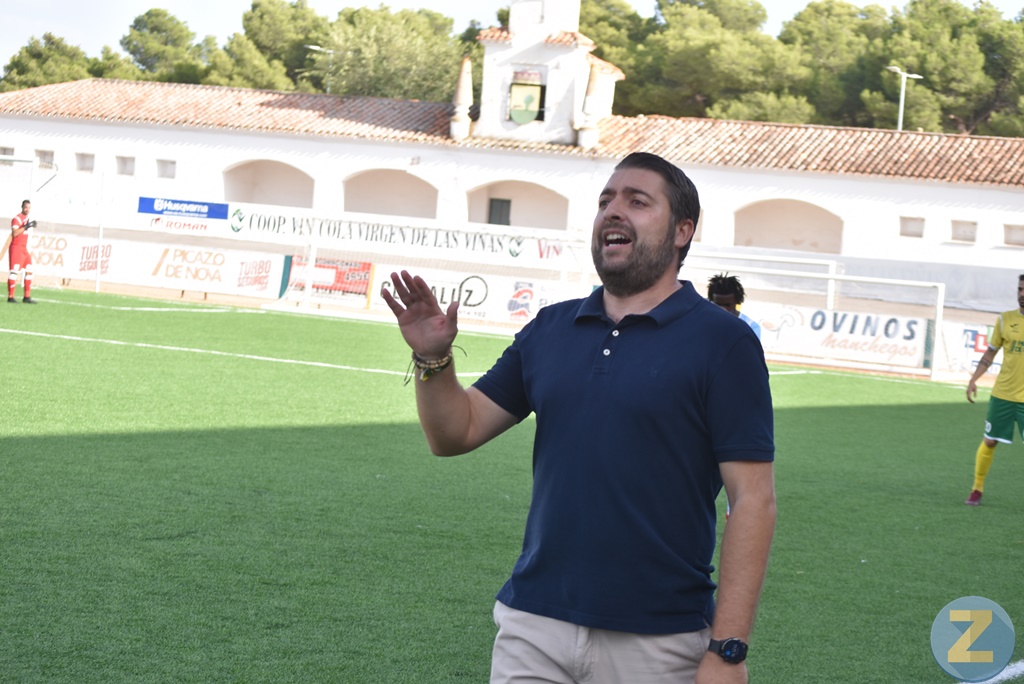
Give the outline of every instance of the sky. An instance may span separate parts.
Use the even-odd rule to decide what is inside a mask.
[[[187,24],[199,39],[212,34],[222,47],[233,33],[242,31],[241,17],[251,6],[251,0],[101,0],[97,3],[78,0],[1,0],[0,5],[0,24],[7,27],[0,35],[0,65],[5,65],[29,39],[50,32],[83,49],[89,57],[98,57],[105,44],[120,52],[119,42],[135,18],[153,7],[163,8]],[[384,0],[384,4],[393,10],[428,8],[454,19],[454,30],[461,31],[475,18],[483,27],[494,25],[497,9],[510,5],[508,0]],[[778,35],[783,24],[809,4],[810,0],[760,0],[768,13],[768,21],[763,30],[770,35]],[[309,7],[332,20],[343,7],[367,6],[378,7],[381,1],[363,2],[356,0],[308,0]],[[992,0],[1007,20],[1015,17],[1024,5],[1024,0]],[[656,0],[629,0],[643,17],[653,15]],[[880,4],[886,7],[904,7],[905,1],[874,0],[874,2],[854,2],[860,6]]]

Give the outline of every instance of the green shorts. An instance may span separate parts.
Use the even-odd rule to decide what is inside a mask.
[[[1014,426],[1016,424],[1020,433],[1024,436],[1024,403],[1016,402],[990,397],[985,428],[985,438],[1008,444],[1013,442]]]

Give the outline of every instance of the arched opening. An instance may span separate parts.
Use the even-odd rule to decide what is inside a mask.
[[[236,202],[306,208],[313,208],[314,181],[309,175],[294,167],[280,162],[268,160],[257,160],[239,164],[224,172],[225,198],[227,202]]]
[[[469,222],[564,230],[568,228],[569,202],[567,198],[541,185],[519,181],[501,181],[478,188],[467,193]]]
[[[738,246],[767,248],[831,254],[841,254],[843,223],[841,218],[818,206],[801,201],[780,199],[754,203],[736,212],[734,245]]]
[[[438,192],[436,188],[427,182],[405,171],[379,169],[363,172],[351,177],[345,181],[345,211],[433,219],[437,217]]]

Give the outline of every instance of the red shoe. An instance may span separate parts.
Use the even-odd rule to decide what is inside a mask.
[[[982,492],[978,490],[973,490],[965,501],[964,503],[967,505],[975,506],[979,505],[982,498]]]

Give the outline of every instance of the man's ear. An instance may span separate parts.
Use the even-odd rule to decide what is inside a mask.
[[[685,219],[676,223],[676,232],[674,244],[676,248],[680,249],[691,241],[695,233],[695,223],[690,219]]]

